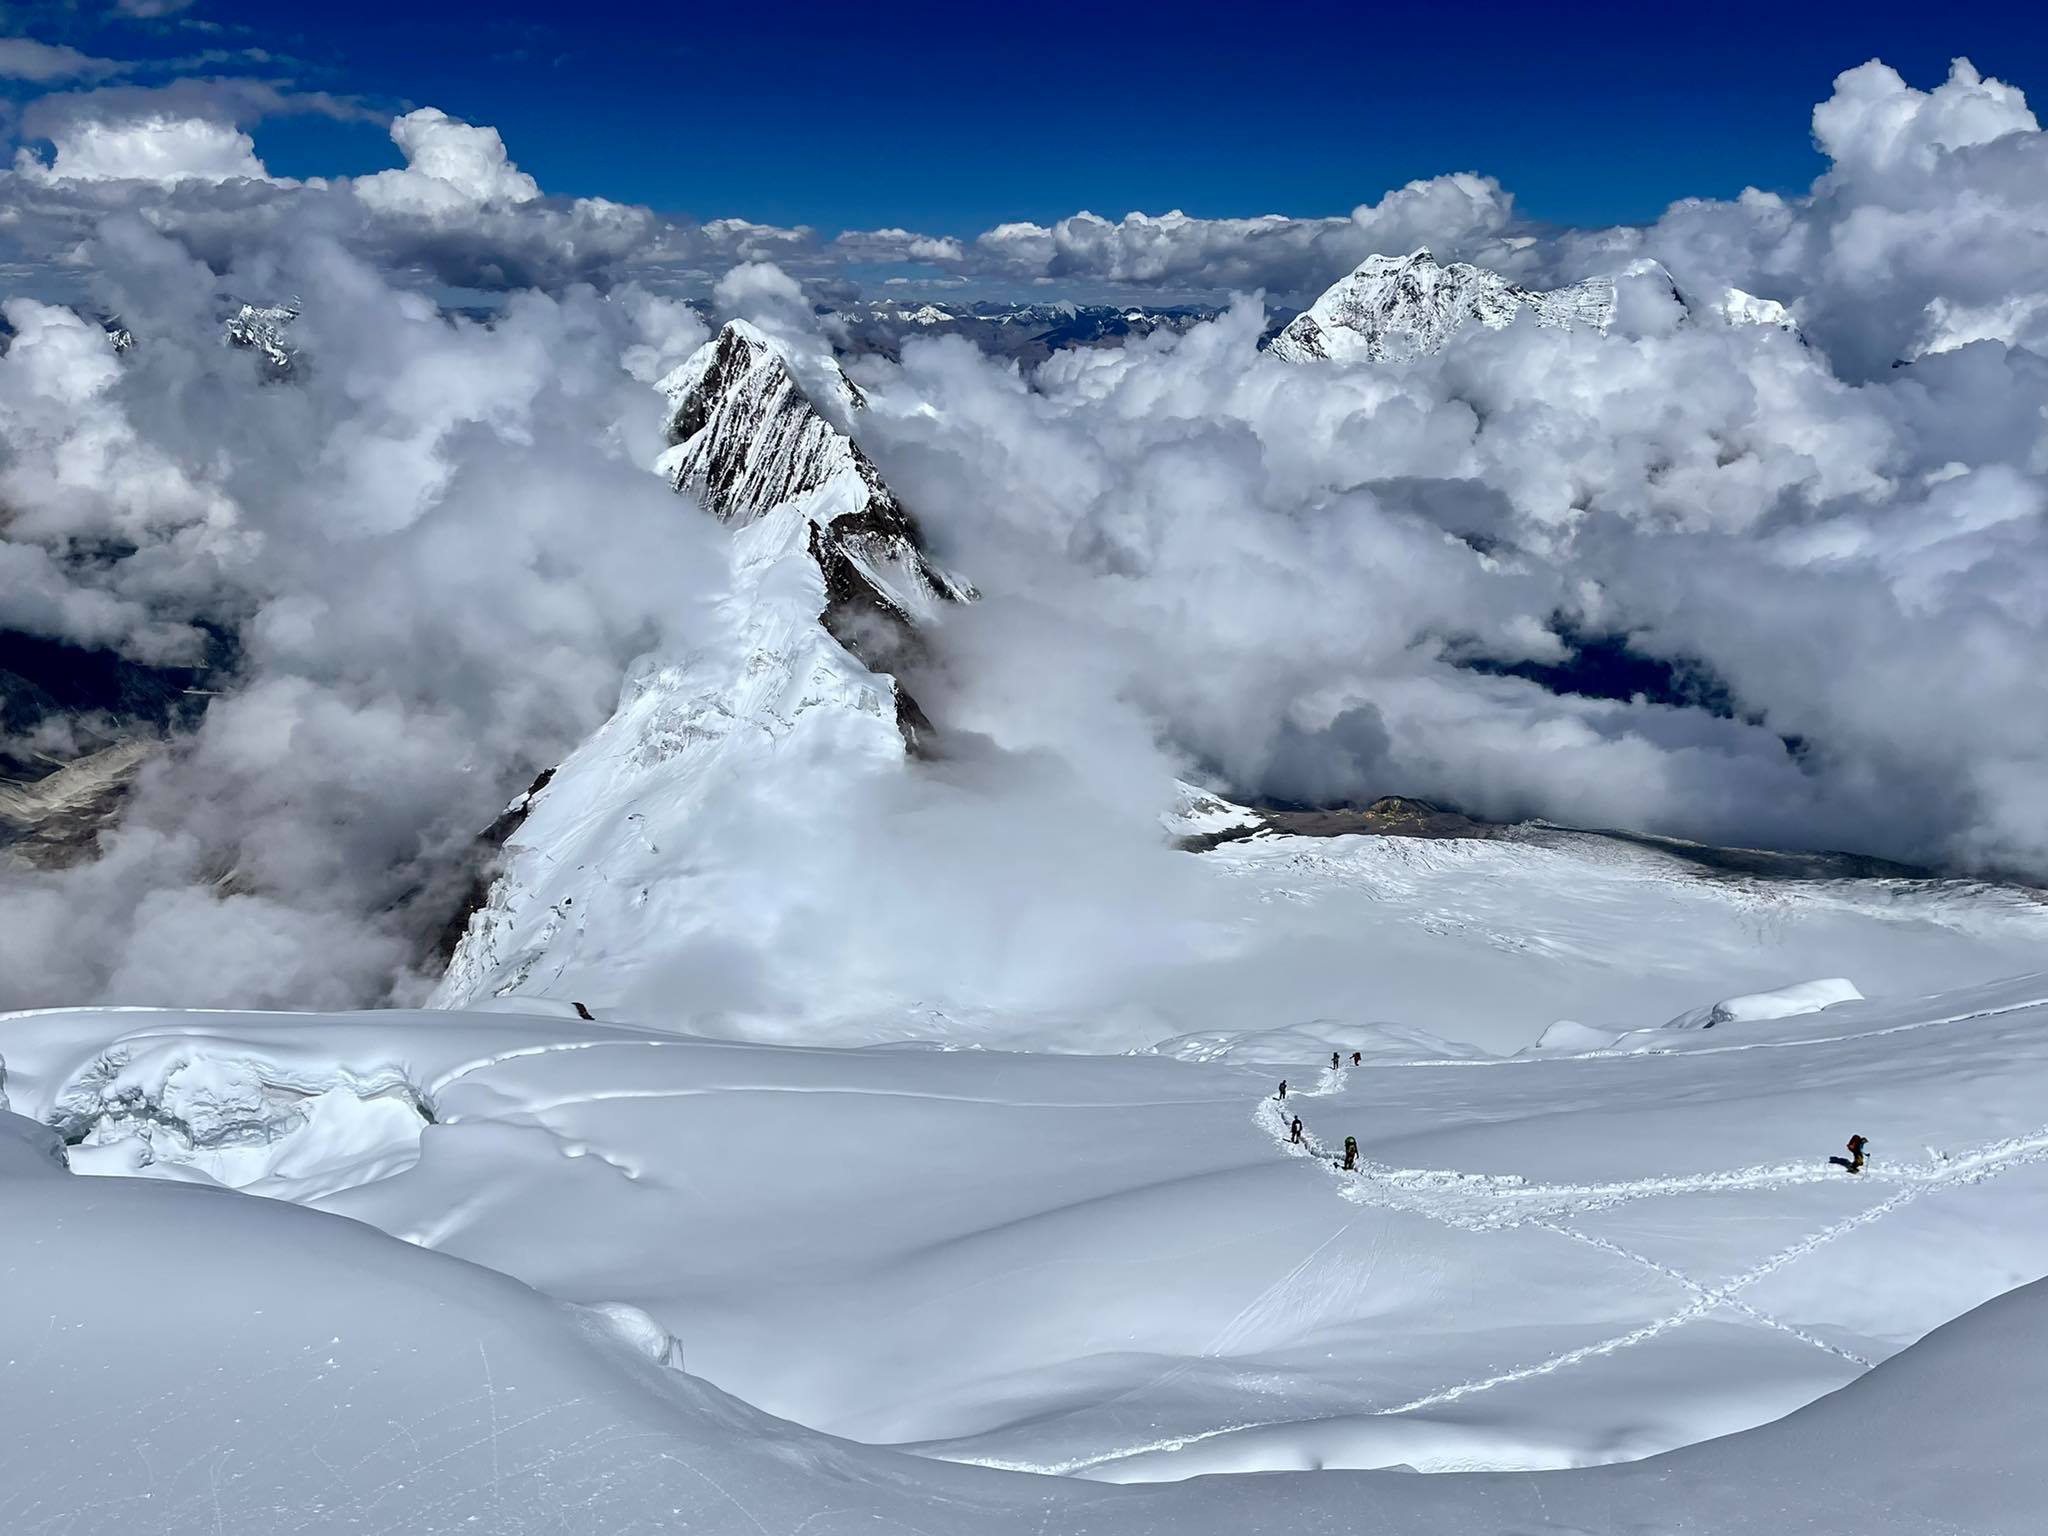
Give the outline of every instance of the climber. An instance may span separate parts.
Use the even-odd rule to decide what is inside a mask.
[[[1287,1093],[1287,1083],[1284,1079],[1280,1081],[1277,1098],[1281,1100],[1285,1100]]]
[[[1860,1174],[1863,1170],[1865,1162],[1865,1149],[1868,1143],[1866,1137],[1858,1134],[1848,1139],[1847,1148],[1852,1157],[1846,1159],[1838,1156],[1829,1158],[1831,1164],[1843,1168],[1852,1173]]]
[[[1291,1144],[1301,1144],[1303,1140],[1303,1120],[1297,1116],[1292,1119],[1291,1126]]]
[[[1331,1061],[1331,1067],[1333,1071],[1339,1070],[1341,1063],[1340,1053],[1333,1051]]]
[[[1354,1067],[1360,1066],[1362,1059],[1361,1052],[1353,1051],[1351,1060]]]
[[[1345,1171],[1355,1171],[1357,1158],[1357,1144],[1354,1136],[1347,1135],[1344,1144],[1344,1155],[1342,1167]]]

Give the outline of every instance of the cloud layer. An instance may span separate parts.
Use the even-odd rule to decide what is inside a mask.
[[[889,788],[871,841],[809,854],[806,911],[919,890],[966,902],[947,868],[1006,868],[1022,898],[1071,915],[1042,930],[1106,973],[1123,965],[1099,895],[1171,909],[1192,953],[1214,913],[1168,894],[1154,816],[1173,774],[1297,803],[1422,793],[1489,815],[1644,828],[1724,842],[1835,847],[2048,877],[2048,713],[2037,670],[2048,649],[2048,143],[2019,93],[1962,65],[1929,91],[1874,63],[1844,73],[1813,121],[1832,165],[1807,196],[1682,203],[1642,229],[1533,231],[1490,179],[1446,175],[1329,220],[1076,217],[956,239],[886,229],[838,239],[728,220],[688,226],[633,207],[546,195],[492,131],[422,109],[391,125],[403,170],[294,186],[269,178],[248,125],[293,102],[211,85],[46,98],[27,129],[54,147],[6,178],[15,249],[68,275],[80,311],[16,297],[0,372],[0,627],[177,666],[233,633],[237,661],[199,726],[151,764],[97,863],[0,881],[0,1003],[127,1000],[328,1005],[419,996],[424,948],[467,874],[462,852],[508,797],[603,719],[633,658],[717,642],[705,601],[723,535],[653,478],[661,374],[704,335],[677,287],[784,329],[812,324],[804,283],[895,258],[955,274],[1172,291],[1237,287],[1305,297],[1365,254],[1422,244],[1539,283],[1657,258],[1688,296],[1734,287],[1790,305],[1802,335],[1686,309],[1653,277],[1623,280],[1612,334],[1470,329],[1439,355],[1389,367],[1292,367],[1257,351],[1270,314],[1254,297],[1185,336],[1059,356],[1029,375],[947,340],[859,364],[867,448],[983,600],[951,617],[917,694],[964,747],[951,766]],[[1713,681],[1730,708],[1564,694],[1505,667],[1564,677],[1584,635]],[[290,381],[218,341],[220,316],[238,299],[303,298]],[[494,324],[452,320],[418,291],[426,281],[507,290]],[[999,971],[1022,907],[990,905],[955,953]],[[93,313],[119,313],[137,345],[118,357]],[[909,932],[879,954],[901,970],[919,953]]]
[[[1622,281],[1614,334],[1473,330],[1439,355],[1402,367],[1288,367],[1254,351],[1264,316],[1248,304],[1186,338],[1056,357],[1028,382],[956,345],[909,348],[901,376],[870,368],[870,393],[888,403],[876,452],[990,595],[959,627],[1003,633],[961,670],[951,707],[990,733],[1078,755],[1118,707],[1139,708],[1186,767],[1244,792],[1297,801],[1393,792],[1444,796],[1485,814],[1647,828],[1724,842],[1844,847],[1911,860],[2048,873],[2048,831],[2029,788],[2048,767],[2048,712],[2037,673],[2048,639],[2047,361],[2027,347],[2043,297],[2044,138],[2019,93],[1959,63],[1942,87],[1920,93],[1879,64],[1848,71],[1814,120],[1834,163],[1809,198],[1683,204],[1653,226],[1526,247],[1521,274],[1568,273],[1652,253],[1701,298],[1732,282],[1789,301],[1807,337],[1683,308],[1654,276]],[[1733,699],[1732,718],[1660,702],[1565,696],[1500,672],[1500,664],[1559,662],[1565,634],[1623,637],[1636,653],[1714,678]],[[1089,635],[1086,667],[1056,690],[1031,682],[1033,646],[1011,629],[1028,612],[1062,636]],[[1458,219],[1465,238],[1487,239],[1489,198],[1471,197]]]
[[[113,218],[87,252],[97,283],[137,338],[119,358],[98,326],[32,300],[6,304],[13,339],[0,365],[0,502],[11,509],[0,581],[0,623],[166,665],[197,659],[205,626],[239,636],[239,660],[196,731],[153,760],[97,863],[0,884],[0,962],[13,1001],[99,995],[335,1001],[418,994],[413,968],[465,878],[465,848],[511,793],[605,718],[628,660],[652,647],[689,645],[714,525],[693,516],[643,466],[658,448],[658,399],[620,365],[629,352],[660,368],[703,337],[702,325],[675,304],[644,295],[523,295],[492,328],[447,319],[318,235],[251,251],[238,285],[318,296],[292,334],[307,360],[287,382],[271,381],[253,354],[219,345],[220,282],[139,220]]]

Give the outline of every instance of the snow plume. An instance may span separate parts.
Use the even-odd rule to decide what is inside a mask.
[[[0,877],[0,974],[7,1005],[111,996],[134,1000],[349,1002],[418,995],[417,964],[469,880],[471,841],[515,792],[606,718],[629,659],[650,648],[689,648],[714,524],[695,515],[645,468],[660,446],[660,401],[621,361],[657,368],[702,332],[680,306],[650,296],[518,295],[490,328],[446,318],[320,236],[247,251],[232,293],[301,295],[292,378],[270,383],[252,355],[220,345],[221,282],[139,221],[112,220],[88,252],[105,307],[119,309],[137,341],[118,359],[98,325],[24,299],[5,306],[14,341],[0,363],[0,493],[9,566],[33,564],[32,585],[0,576],[7,628],[116,649],[139,662],[193,662],[211,634],[231,637],[231,659],[197,730],[154,755],[96,863]]]

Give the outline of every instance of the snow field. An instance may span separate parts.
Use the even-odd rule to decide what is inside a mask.
[[[223,1181],[351,1216],[576,1302],[639,1307],[680,1341],[691,1371],[772,1414],[846,1437],[980,1465],[1121,1481],[1308,1467],[1555,1468],[1640,1456],[1764,1422],[1814,1399],[1991,1295],[2048,1271],[2048,1126],[2042,1123],[2048,983],[2034,978],[1937,998],[1842,1003],[1818,1014],[1628,1037],[1656,1047],[1500,1059],[1372,1057],[1362,1069],[1222,1061],[759,1046],[500,1012],[293,1017],[76,1011],[6,1020],[8,1086],[19,1109],[90,1128],[72,1154],[80,1169]],[[1853,1129],[1873,1138],[1870,1171],[1851,1178],[1825,1162]],[[1359,1175],[1328,1167],[1347,1131],[1362,1142]],[[1287,1116],[1300,1112],[1312,1146],[1287,1145]],[[411,1122],[385,1131],[383,1105],[408,1105]],[[197,1145],[169,1126],[213,1128]]]
[[[1397,1532],[1657,1529],[1672,1536],[2033,1531],[2048,1493],[2038,1457],[2045,1294],[2031,1285],[1941,1324],[2044,1262],[2038,1104],[2048,989],[2038,977],[1955,997],[1867,1004],[1743,1027],[1736,1042],[1641,1054],[1292,1069],[1290,1098],[1318,1145],[1290,1148],[1269,1071],[1155,1059],[776,1048],[643,1035],[621,1026],[499,1013],[269,1016],[80,1011],[0,1019],[12,1102],[38,1116],[110,1094],[103,1162],[154,1126],[152,1175],[205,1180],[204,1163],[281,1194],[319,1171],[274,1151],[266,1167],[162,1135],[177,1108],[210,1107],[213,1135],[350,1157],[309,1115],[258,1116],[279,1081],[374,1102],[396,1076],[424,1111],[414,1159],[315,1200],[365,1222],[201,1186],[61,1173],[42,1134],[11,1116],[0,1162],[1,1521],[33,1536],[122,1526],[177,1536],[552,1530],[1141,1536],[1268,1529]],[[698,1372],[856,1421],[949,1424],[914,1455],[827,1438],[724,1395]],[[1862,1178],[1827,1172],[1808,1122],[1853,1113],[1880,1155]],[[1605,1461],[1740,1428],[1819,1396],[1784,1420],[1639,1461],[1551,1472],[1449,1470]],[[1359,1463],[1441,1469],[1165,1482],[1200,1472],[1345,1467]],[[450,1253],[516,1266],[579,1311]],[[1349,1130],[1366,1154],[1354,1176],[1322,1159]],[[1651,1152],[1637,1135],[1646,1105],[1662,1104],[1668,1133]],[[1886,1156],[1911,1126],[1946,1155]]]

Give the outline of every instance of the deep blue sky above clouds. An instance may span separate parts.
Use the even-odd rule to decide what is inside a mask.
[[[965,235],[1002,220],[1179,208],[1201,216],[1340,213],[1413,178],[1466,169],[1497,176],[1535,218],[1579,225],[1648,218],[1680,195],[1729,196],[1746,184],[1796,190],[1819,170],[1807,116],[1837,71],[1878,55],[1924,86],[1937,82],[1956,53],[2018,85],[2048,94],[2048,27],[2035,6],[1803,4],[1514,6],[1487,0],[1427,3],[1094,5],[781,4],[568,5],[527,0],[373,0],[281,6],[270,0],[127,0],[172,14],[139,21],[84,0],[75,5],[8,7],[6,29],[121,59],[257,47],[277,57],[262,69],[387,110],[426,104],[500,128],[514,158],[552,193],[605,196],[704,218],[730,216],[831,230],[889,225]],[[255,127],[258,150],[278,175],[353,173],[398,161],[378,127],[288,116]]]

